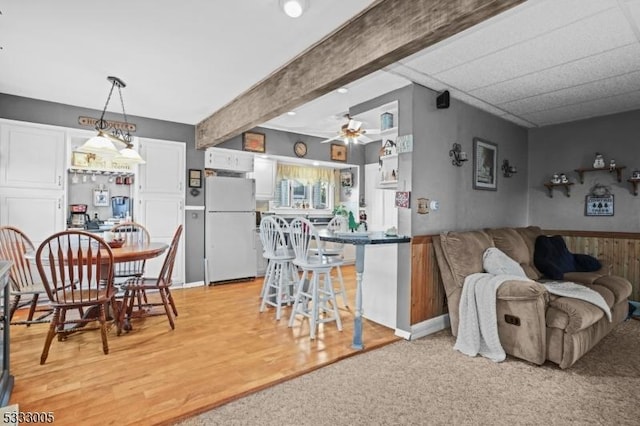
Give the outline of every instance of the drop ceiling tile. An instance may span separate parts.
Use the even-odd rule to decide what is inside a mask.
[[[527,115],[522,117],[541,126],[555,124],[617,113],[637,109],[640,102],[640,91],[636,91],[602,99],[595,100],[576,105],[572,105],[555,109],[535,112]]]
[[[443,41],[401,61],[402,63],[431,74],[440,73],[514,45],[521,43],[595,14],[616,7],[616,0],[566,0],[560,1],[554,0],[538,1],[530,0],[514,8]]]
[[[435,77],[463,91],[471,91],[555,66],[629,44],[637,41],[625,17],[619,9],[612,9],[602,13],[548,33],[539,37],[484,57],[443,73],[435,74]]]
[[[599,54],[519,77],[480,89],[472,91],[471,94],[497,105],[504,105],[510,102],[544,94],[602,79],[607,77],[626,74],[640,70],[640,43],[635,43]]]
[[[595,100],[624,94],[640,90],[640,71],[636,71],[622,76],[613,77],[576,86],[504,104],[501,106],[506,110],[518,115],[522,116],[529,113],[546,110],[553,109],[564,106],[575,105]],[[602,113],[607,114],[606,109]]]
[[[640,28],[640,0],[628,0],[625,4],[633,21],[637,28]]]

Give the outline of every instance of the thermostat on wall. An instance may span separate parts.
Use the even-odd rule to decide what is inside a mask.
[[[429,204],[430,210],[435,211],[437,211],[439,208],[439,201],[435,200],[431,200]]]

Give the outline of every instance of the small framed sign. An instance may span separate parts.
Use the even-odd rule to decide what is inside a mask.
[[[344,145],[335,144],[331,144],[330,153],[330,157],[332,161],[341,161],[346,162],[347,158],[347,147]]]
[[[395,206],[399,208],[410,208],[410,192],[408,191],[397,191],[395,194]]]
[[[252,132],[243,132],[242,147],[244,151],[247,151],[261,153],[265,153],[265,144],[266,138],[264,133]]]
[[[110,205],[109,202],[109,191],[105,189],[94,189],[93,192],[93,205],[97,207],[107,207]]]
[[[614,216],[614,197],[611,193],[610,195],[600,196],[587,195],[585,203],[585,216]]]
[[[192,188],[201,188],[202,186],[202,171],[197,169],[189,169],[189,187]]]

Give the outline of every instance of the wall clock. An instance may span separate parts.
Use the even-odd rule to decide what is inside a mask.
[[[294,145],[294,153],[299,157],[304,157],[307,153],[307,145],[302,141],[297,141]]]

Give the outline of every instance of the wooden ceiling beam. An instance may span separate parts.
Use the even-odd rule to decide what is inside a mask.
[[[445,39],[525,1],[516,0],[379,0],[352,19],[198,124],[196,128],[196,148],[201,149],[214,146],[295,108]]]

